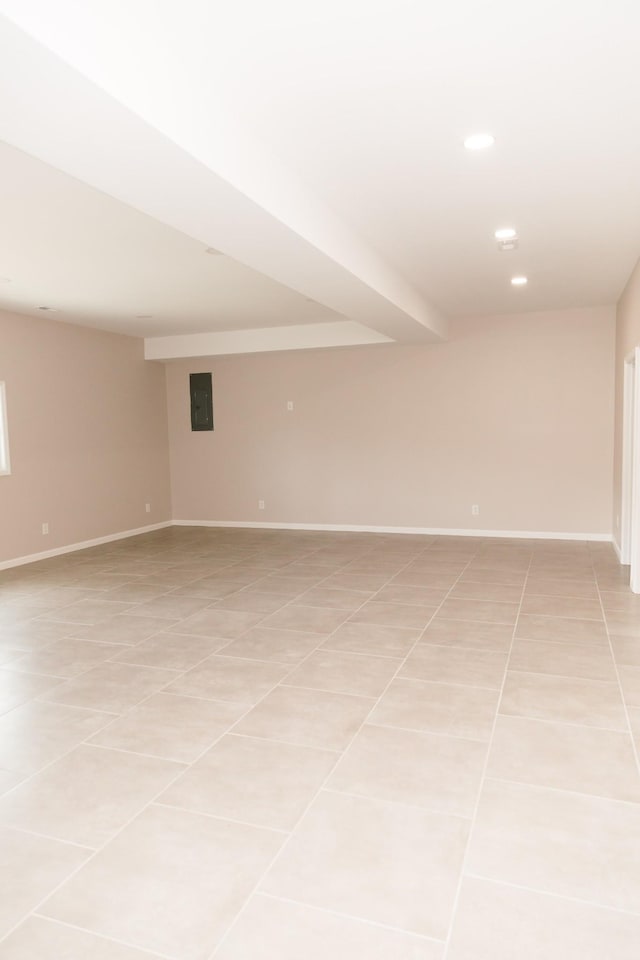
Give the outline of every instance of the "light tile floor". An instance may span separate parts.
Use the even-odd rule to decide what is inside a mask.
[[[640,779],[633,736],[640,742],[640,599],[631,593],[609,545],[563,542],[174,528],[0,573],[0,960],[361,960],[637,960],[640,941]]]

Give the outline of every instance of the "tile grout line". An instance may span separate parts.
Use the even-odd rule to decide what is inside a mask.
[[[109,840],[93,851],[87,859],[55,886],[26,914],[19,919],[3,936],[0,940],[0,945],[25,921],[28,916],[35,915],[42,905],[60,889],[63,885],[74,877],[104,849],[108,843],[112,842],[139,816],[144,812],[180,777],[210,749],[252,710],[256,706],[264,699],[280,684],[279,680],[255,703],[248,705],[246,710],[234,723],[231,727],[224,731],[198,755],[198,757],[184,768],[177,772],[175,777],[169,781],[142,807],[117,830]],[[88,738],[85,739],[76,744],[62,755],[29,776],[23,781],[10,789],[5,796],[12,792],[57,762],[70,754],[81,745],[88,744]],[[151,694],[130,709],[132,710],[156,694]],[[54,837],[46,837],[55,842],[63,842]],[[135,944],[125,944],[131,948],[135,948]],[[87,928],[86,933],[97,933]],[[122,715],[117,715],[114,719],[119,719]],[[171,958],[171,960],[180,960],[180,958]],[[315,651],[310,651],[309,656]],[[96,735],[93,732],[90,736]],[[162,692],[159,690],[154,693]],[[16,829],[10,827],[7,829]]]
[[[220,736],[201,753],[198,758],[185,765],[184,769],[180,771],[177,775],[177,777],[182,776],[199,758],[210,749],[224,736],[232,732],[232,729],[235,724],[240,722],[244,717],[249,712],[256,706],[267,696],[275,689],[280,685],[287,686],[291,686],[286,683],[286,677],[290,675],[291,671],[296,669],[309,657],[316,653],[319,648],[320,647],[316,647],[307,654],[303,660],[292,666],[288,673],[287,673],[283,679],[278,681],[267,693],[254,704],[249,705],[247,710],[242,716],[237,719],[231,727],[221,733]],[[397,659],[402,661],[398,663],[396,671],[394,675],[389,682],[385,688],[385,691],[382,692],[377,699],[378,703],[393,680],[393,679],[397,677],[399,671],[402,667],[417,645],[417,644],[421,642],[421,639],[424,634],[426,627],[420,633],[420,635],[404,658],[388,658],[391,659]],[[153,804],[161,806],[172,806],[159,803],[157,803],[157,797],[151,800],[140,810],[135,814],[133,818],[129,821],[108,841],[99,848],[99,850],[95,851],[96,853],[105,848],[104,846],[117,836],[121,831],[125,829],[132,820],[146,810]],[[429,549],[437,542],[437,538],[432,538],[431,542],[425,546],[407,562],[407,564],[401,568],[404,569],[412,563],[417,557],[429,552]],[[378,543],[374,543],[372,547],[368,550],[363,552],[356,557],[351,558],[343,565],[345,566],[338,569],[342,570],[360,557],[365,557],[373,553],[379,545]],[[250,894],[247,899],[245,903],[239,912],[231,925],[222,937],[220,941],[216,947],[214,952],[217,952],[222,943],[225,939],[229,931],[235,924],[239,916],[243,911],[247,904],[251,898],[252,894]],[[397,576],[399,571],[398,571],[381,587],[376,591],[369,595],[365,601],[363,598],[363,604],[368,602],[373,599],[375,599],[375,596]],[[365,718],[359,729],[349,743],[339,755],[338,759],[336,761],[336,765],[340,761],[347,751],[355,738],[366,722],[368,718]],[[144,703],[149,699],[158,694],[162,694],[166,692],[165,689],[161,689],[149,695],[149,696],[133,706],[130,710],[135,710],[137,706],[141,706]],[[330,772],[322,786],[320,787],[310,803],[307,807],[305,811],[302,816],[304,816],[311,805],[323,789],[327,789],[326,784],[332,772]],[[509,666],[510,658],[513,646],[515,633],[517,626],[514,626],[514,634],[512,637],[508,658],[505,667],[505,677]],[[50,892],[44,900],[40,901],[39,906],[56,890],[63,884],[73,876],[74,876],[77,871],[75,871],[64,879],[61,884],[56,887],[54,891]],[[62,759],[62,757],[66,756],[79,746],[81,744],[78,743],[68,751],[60,757],[54,759],[51,763],[55,763],[57,760]],[[611,642],[611,638],[605,617],[605,625],[607,632],[607,636],[609,644],[609,648],[613,656],[613,652]],[[286,564],[284,568],[274,568],[274,570],[267,573],[264,579],[269,576],[273,572],[283,574],[284,570],[286,570]],[[33,774],[26,778],[22,783],[26,783],[31,777],[36,775],[44,769],[46,769],[52,764],[48,764],[41,768]],[[363,918],[359,917],[354,917],[353,919],[357,920],[361,923],[366,924],[376,924],[375,921],[364,920]],[[106,937],[102,934],[97,934],[93,931],[87,929],[85,932],[94,934],[105,939],[112,940],[115,942],[120,942],[112,938]],[[184,671],[179,670],[175,671],[177,675],[182,676],[190,670],[199,664],[195,664]],[[327,577],[313,586],[318,586],[326,580],[336,575],[336,571],[335,570],[333,573],[327,575]],[[56,922],[61,923],[79,930],[84,930],[84,928],[76,927],[72,924],[65,924],[65,921],[58,921],[54,919],[52,922]],[[128,711],[123,714],[116,715],[110,714],[106,714],[114,719],[118,719],[118,718],[123,716],[127,716],[130,711]],[[614,910],[617,908],[609,907],[603,904],[593,904],[593,906],[599,907],[602,909],[607,909]],[[279,607],[278,610],[290,605],[295,605],[292,600],[288,600]],[[522,588],[523,592],[521,597],[521,601],[519,607],[522,608],[522,597],[524,597],[527,582],[527,578],[525,578],[525,583]],[[219,651],[214,651],[209,654],[200,661],[198,663],[202,662],[210,657],[215,656]],[[420,934],[416,934],[410,931],[402,930],[403,933],[410,936],[420,937]],[[146,642],[143,640],[137,644],[129,645],[123,645],[125,650],[128,646],[128,648],[133,649],[141,643]],[[553,897],[557,895],[546,891],[542,890],[540,891],[535,891],[545,895]],[[496,778],[486,777],[486,770],[483,774],[482,781],[482,785],[487,780],[495,779]],[[265,893],[261,895],[274,898],[275,899],[281,900],[285,900],[288,898],[277,897],[273,897],[273,895]],[[619,674],[617,670],[617,662],[614,656],[614,663],[616,667],[616,673],[618,677],[618,683],[620,687],[620,683]],[[63,843],[67,843],[71,841],[63,841],[56,838],[51,838],[47,837],[47,839],[51,839],[57,842]],[[571,726],[580,726],[584,729],[596,729],[589,726],[582,725],[578,724],[574,725]],[[205,609],[215,609],[215,601],[208,605]],[[163,787],[161,793],[166,789],[168,789],[175,780],[171,780],[170,783]],[[487,760],[489,755],[490,745],[493,739],[493,732],[492,733],[491,741],[487,747]],[[528,570],[530,571],[532,562],[534,558],[532,553],[530,557],[529,566]],[[312,909],[321,910],[326,909],[306,904],[308,906]],[[349,612],[345,611],[347,615],[346,621],[342,622],[348,622],[348,618],[353,615],[353,612]],[[39,907],[35,907],[30,913],[40,916],[39,914],[35,913]],[[326,912],[333,913],[337,915],[341,915],[337,911],[327,910]],[[467,561],[465,565],[465,570],[469,564],[473,562],[472,559]],[[509,886],[517,887],[517,884],[511,884],[505,881],[504,883]],[[134,947],[144,952],[148,952],[145,948],[139,947]],[[623,697],[623,703],[625,706],[625,711],[627,714],[627,723],[629,719],[626,709],[626,704]],[[313,556],[314,553],[319,552],[319,550],[317,550],[304,556]],[[478,799],[476,805],[476,813],[480,797],[480,791],[479,789]],[[260,883],[270,868],[270,865],[263,875],[263,876],[259,882]],[[161,956],[160,954],[154,953],[149,953],[149,956]],[[497,715],[494,721],[493,730],[495,732],[495,727],[497,720]],[[561,899],[576,899],[578,898],[563,897],[559,895]],[[20,707],[27,704],[18,704],[15,709],[20,709]],[[135,755],[141,755],[139,754],[135,754],[135,751],[126,751],[126,750],[122,752],[129,752]],[[297,558],[289,562],[295,563],[300,561]],[[274,860],[277,859],[281,852],[280,850],[275,856]],[[29,622],[29,620],[37,620],[37,618],[29,618],[24,622]],[[208,698],[196,698],[206,700],[209,702],[213,702]],[[197,811],[186,811],[190,813],[194,813],[198,816]],[[73,845],[82,847],[82,849],[89,849],[77,844],[73,844]],[[24,917],[20,920],[18,925],[23,922],[26,917]],[[453,588],[452,586],[447,593],[446,595],[447,597]],[[221,817],[215,819],[227,820],[228,818]],[[83,864],[78,868],[79,870],[89,861],[85,861],[85,864]],[[461,870],[461,878],[460,883],[462,883],[463,870]],[[326,634],[322,634],[321,637],[326,639],[327,635]],[[429,622],[432,623],[433,617],[436,615],[435,612]],[[80,743],[88,743],[87,737],[86,739]],[[168,960],[178,960],[178,958],[168,958]],[[5,936],[9,936],[11,932],[16,929],[14,928]],[[103,729],[106,729],[109,725],[108,721],[107,723]],[[456,584],[462,575],[462,572],[457,579]],[[597,585],[599,594],[600,594],[599,582]],[[540,722],[545,722],[537,718],[530,718],[536,720],[540,720]],[[259,825],[248,824],[251,826],[258,827]],[[433,942],[439,943],[444,942],[436,940]],[[272,615],[268,613],[264,615],[267,617]],[[498,883],[503,883],[503,881],[492,881]],[[453,917],[455,914],[455,910],[452,916],[452,925],[453,923]],[[27,654],[32,651],[22,651]],[[154,759],[168,759],[166,758],[158,758],[154,757]],[[467,874],[467,876],[476,876],[473,874]],[[57,642],[58,641],[50,641],[51,644]],[[462,647],[458,649],[470,649],[468,648]],[[90,744],[93,746],[100,746],[102,745]],[[463,599],[476,599],[474,598],[460,598]],[[256,626],[258,626],[262,621],[261,619]],[[375,709],[375,703],[372,707],[372,710]],[[95,732],[89,735],[94,737]],[[117,748],[104,748],[107,749],[112,749],[116,750]],[[275,663],[278,661],[265,661]],[[238,736],[243,736],[245,735],[239,734],[235,734]],[[344,791],[331,791],[340,793]],[[17,830],[21,830],[21,828],[12,828]],[[577,902],[589,902],[587,901],[582,901],[578,900]],[[124,944],[121,945],[132,946],[134,945]],[[25,703],[33,702],[33,700],[30,700]],[[89,708],[76,708],[79,709],[91,709]],[[45,836],[47,835],[34,834],[40,836]],[[486,543],[486,541],[482,540],[482,544]],[[59,640],[68,638],[56,638]],[[467,843],[467,850],[469,845],[469,840]],[[118,662],[116,661],[104,661],[107,662]],[[171,761],[180,763],[182,761]],[[477,551],[474,555],[474,557],[477,556]],[[487,601],[490,602],[500,602],[498,601]],[[571,619],[581,619],[579,618],[568,618]],[[159,633],[163,633],[163,630],[160,630]],[[485,879],[491,880],[491,878],[482,878]],[[52,621],[57,623],[62,621]],[[339,628],[337,626],[333,632]],[[612,798],[602,798],[608,800]],[[388,601],[391,602],[400,602],[398,601]],[[64,706],[74,706],[72,705],[63,705]],[[262,829],[271,829],[269,828],[259,828]],[[243,562],[241,559],[237,562]],[[147,666],[142,664],[138,666]],[[273,738],[264,738],[270,740]],[[573,793],[573,791],[568,791],[569,793]],[[396,801],[387,801],[391,803]],[[164,668],[155,668],[158,669],[166,669]],[[619,802],[627,802],[625,801],[616,801]],[[628,912],[626,911],[617,911],[620,912]],[[380,926],[384,926],[385,925],[377,924]],[[475,824],[475,816],[473,821]],[[168,682],[170,683],[174,681],[173,680]],[[37,697],[32,699],[37,700]],[[22,831],[25,832],[32,832],[30,831]],[[356,697],[360,695],[355,694]],[[457,904],[457,897],[456,899],[456,906]],[[181,808],[174,808],[177,809],[183,809]],[[391,928],[394,929],[400,929],[398,928]],[[477,598],[481,600],[483,598]],[[227,642],[233,642],[232,640]],[[373,653],[371,656],[375,656]],[[436,682],[435,680],[430,682]],[[462,686],[468,686],[467,684]],[[315,689],[314,687],[309,689]],[[459,739],[465,739],[464,737]],[[285,742],[284,740],[279,742]],[[18,784],[19,787],[22,784]],[[594,796],[589,794],[588,796]],[[522,889],[528,889],[527,887]],[[336,608],[330,608],[333,609],[338,609]],[[290,901],[293,902],[298,902],[296,901]],[[312,589],[311,587],[307,589]],[[206,816],[208,814],[203,814]],[[300,821],[298,819],[298,824]],[[89,860],[92,858],[90,856]],[[48,647],[50,644],[47,644]],[[151,638],[144,638],[149,639]],[[503,685],[504,687],[504,680]],[[471,830],[470,833],[471,836]]]
[[[215,956],[221,948],[240,920],[253,896],[259,892],[259,888],[265,878],[287,847],[296,830],[330,779],[338,765],[349,749],[366,723],[371,714],[385,694],[415,648],[424,632],[430,624],[467,567],[470,561],[467,561],[462,570],[429,620],[405,656],[399,663],[395,671],[356,731],[342,750],[320,786],[305,807],[292,829],[288,838],[276,853],[259,878],[247,897],[244,903],[212,952],[208,960],[215,960]],[[413,557],[383,585],[382,590],[396,576],[409,566],[416,559]],[[436,541],[435,539],[420,552],[428,551]],[[409,935],[412,931],[403,931]],[[484,537],[479,545],[485,542]]]
[[[44,903],[53,896],[66,883],[71,880],[101,852],[108,844],[112,842],[139,816],[143,813],[167,790],[175,783],[177,779],[187,772],[206,752],[218,743],[221,738],[232,731],[234,726],[238,723],[273,691],[280,685],[281,681],[279,680],[271,687],[265,693],[258,701],[247,706],[247,710],[226,730],[222,732],[219,736],[200,753],[196,759],[186,766],[186,768],[177,772],[175,777],[169,781],[141,808],[118,829],[108,841],[93,851],[87,859],[61,881],[48,891],[46,895],[40,899],[36,905],[27,913],[18,920],[3,936],[0,940],[0,946],[29,916],[36,915],[44,916],[48,919],[53,919],[37,913]],[[76,744],[61,756],[52,761],[44,767],[30,775],[26,779],[9,790],[8,794],[30,780],[41,772],[72,753],[78,746],[87,744],[88,738]],[[300,663],[293,666],[291,668],[285,676],[302,663],[318,649],[318,646],[307,654]],[[93,931],[88,928],[77,927],[89,933],[100,936],[97,931]],[[133,707],[132,710],[155,695],[151,694]],[[326,635],[319,635],[319,646],[326,639]],[[133,949],[137,947],[135,944],[123,944]],[[56,842],[62,842],[53,837],[46,838]],[[237,917],[241,913],[243,908],[241,908],[232,925],[233,926]],[[168,958],[168,960],[181,960],[181,958]],[[181,676],[190,671],[185,671],[179,675]],[[123,715],[118,715],[113,719],[117,719]],[[193,813],[194,817],[200,814]],[[265,617],[271,615],[266,613]],[[163,692],[159,690],[154,693]],[[16,829],[10,827],[7,829]],[[223,938],[223,940],[226,935],[226,931]],[[344,566],[348,566],[347,562]],[[289,605],[285,603],[283,606]],[[91,736],[95,735],[92,732]]]
[[[499,714],[500,706],[508,674],[510,661],[530,570],[533,562],[534,549],[532,549],[529,559],[529,564],[523,585],[520,603],[513,628],[511,641],[506,659],[502,683],[497,701],[495,714],[489,738],[475,803],[463,856],[460,865],[458,882],[451,910],[448,932],[443,956],[443,960],[447,960],[452,941],[452,936],[458,909],[467,864],[471,847],[471,843],[487,773],[491,751]]]
[[[602,601],[599,579],[596,573],[596,586],[603,617],[608,643],[609,650],[612,658],[619,692],[623,708],[627,726],[627,731],[630,737],[633,751],[639,776],[640,776],[640,755],[636,741],[620,676],[619,667],[611,639],[608,622]]]
[[[411,938],[444,947],[444,941],[376,920],[362,918],[354,914],[315,904],[309,904],[304,901],[260,891],[254,895],[281,902],[290,904],[310,910],[353,921],[365,927],[369,926],[393,932]],[[360,957],[353,957],[352,960],[365,960]]]
[[[605,903],[553,892],[542,888],[529,886],[487,876],[470,871],[465,875],[469,878],[483,882],[536,894],[550,899],[575,903],[595,909],[611,912],[625,916],[640,918],[640,912],[636,912]]]

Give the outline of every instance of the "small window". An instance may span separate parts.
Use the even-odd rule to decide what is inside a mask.
[[[10,473],[9,443],[7,418],[5,382],[0,382],[0,475],[6,475]]]

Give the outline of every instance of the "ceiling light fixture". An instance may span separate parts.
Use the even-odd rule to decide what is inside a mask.
[[[528,280],[527,276],[516,276],[511,278],[511,284],[514,286],[523,286],[527,284]]]
[[[489,133],[477,133],[467,137],[464,141],[465,148],[472,151],[477,151],[486,149],[494,145],[495,139],[493,135]]]
[[[513,239],[517,237],[516,229],[509,227],[505,228],[501,228],[495,231],[495,236],[496,240],[501,241]]]

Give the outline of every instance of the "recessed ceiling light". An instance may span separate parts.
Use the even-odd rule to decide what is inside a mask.
[[[58,312],[56,308],[50,306],[44,305],[39,305],[41,306],[37,306],[37,309],[41,311],[50,312]]]
[[[527,284],[528,280],[527,276],[516,276],[511,278],[511,284],[515,286],[523,286]]]
[[[495,231],[495,238],[499,241],[504,240],[514,239],[517,235],[515,228],[507,227],[505,228],[501,228]]]
[[[465,148],[472,151],[484,150],[492,146],[495,142],[494,136],[489,133],[477,133],[467,137],[464,141]]]

